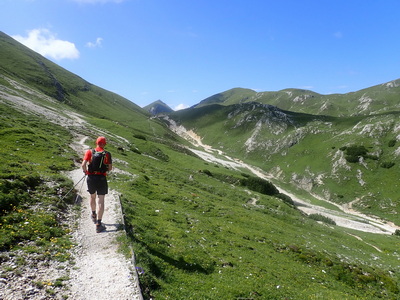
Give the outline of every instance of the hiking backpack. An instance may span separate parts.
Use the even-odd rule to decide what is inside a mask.
[[[92,158],[91,162],[88,166],[89,173],[90,172],[97,172],[104,173],[108,171],[108,164],[107,166],[104,162],[107,152],[105,151],[98,152],[93,149],[92,152]]]

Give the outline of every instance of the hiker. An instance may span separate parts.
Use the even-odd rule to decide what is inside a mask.
[[[87,181],[88,191],[90,194],[90,205],[92,212],[91,218],[96,225],[96,232],[98,233],[107,229],[102,222],[101,223],[104,211],[104,205],[105,195],[108,194],[107,172],[112,171],[112,160],[111,153],[104,150],[106,143],[106,137],[101,136],[96,139],[96,148],[87,150],[83,158],[82,167],[83,171],[87,176]],[[98,198],[98,210],[96,214],[96,193]]]

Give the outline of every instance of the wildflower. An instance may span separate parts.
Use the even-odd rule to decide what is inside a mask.
[[[137,272],[140,276],[141,275],[145,273],[143,269],[144,268],[138,267],[136,267]]]

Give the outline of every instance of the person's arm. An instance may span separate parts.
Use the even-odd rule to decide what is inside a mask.
[[[108,152],[107,155],[107,162],[108,170],[106,171],[110,172],[112,169],[113,168],[112,163],[112,158],[111,153]]]
[[[89,149],[85,154],[81,165],[82,169],[85,174],[87,174],[88,169],[86,168],[88,168],[88,164],[91,159],[91,152]]]
[[[81,166],[84,173],[87,174],[87,165],[88,161],[87,160],[83,160]]]

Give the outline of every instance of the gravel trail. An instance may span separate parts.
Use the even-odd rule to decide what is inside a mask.
[[[120,300],[142,300],[138,277],[133,260],[126,259],[123,254],[118,251],[118,245],[116,238],[120,235],[125,233],[123,229],[123,218],[118,194],[111,190],[105,199],[105,211],[103,217],[103,222],[107,228],[105,232],[96,233],[95,229],[95,225],[91,219],[91,211],[89,203],[90,196],[87,190],[86,177],[82,181],[83,171],[79,168],[69,173],[82,199],[81,206],[81,214],[77,230],[73,234],[74,241],[77,243],[74,253],[76,264],[70,271],[70,298],[86,300],[88,299],[107,300],[111,299]],[[80,143],[84,142],[83,138]]]
[[[119,246],[116,240],[118,236],[124,234],[122,212],[117,192],[111,190],[105,199],[105,210],[103,221],[107,227],[107,231],[96,234],[95,227],[90,217],[89,194],[86,190],[86,182],[82,181],[83,173],[78,164],[75,170],[67,174],[75,183],[81,199],[81,211],[77,223],[76,229],[72,236],[76,245],[72,252],[76,264],[70,268],[67,264],[50,261],[45,264],[40,264],[35,261],[35,257],[26,257],[27,262],[26,266],[17,266],[14,255],[1,265],[19,271],[9,275],[8,279],[0,278],[0,299],[14,300],[27,299],[60,299],[85,300],[89,299],[104,300],[142,300],[138,277],[133,259],[128,259],[118,250]],[[17,89],[10,89],[0,84],[0,102],[19,110],[25,114],[39,115],[55,124],[69,128],[75,137],[75,142],[70,146],[83,158],[86,137],[78,133],[89,126],[79,114],[61,110],[53,109],[51,104],[54,100],[0,74],[1,79],[6,80]],[[66,286],[52,295],[47,293],[45,288],[39,288],[35,282],[52,282],[61,276],[69,276],[70,280],[63,282]],[[48,101],[48,105],[36,104],[31,101],[31,94]],[[103,134],[100,129],[95,129],[99,134]]]

